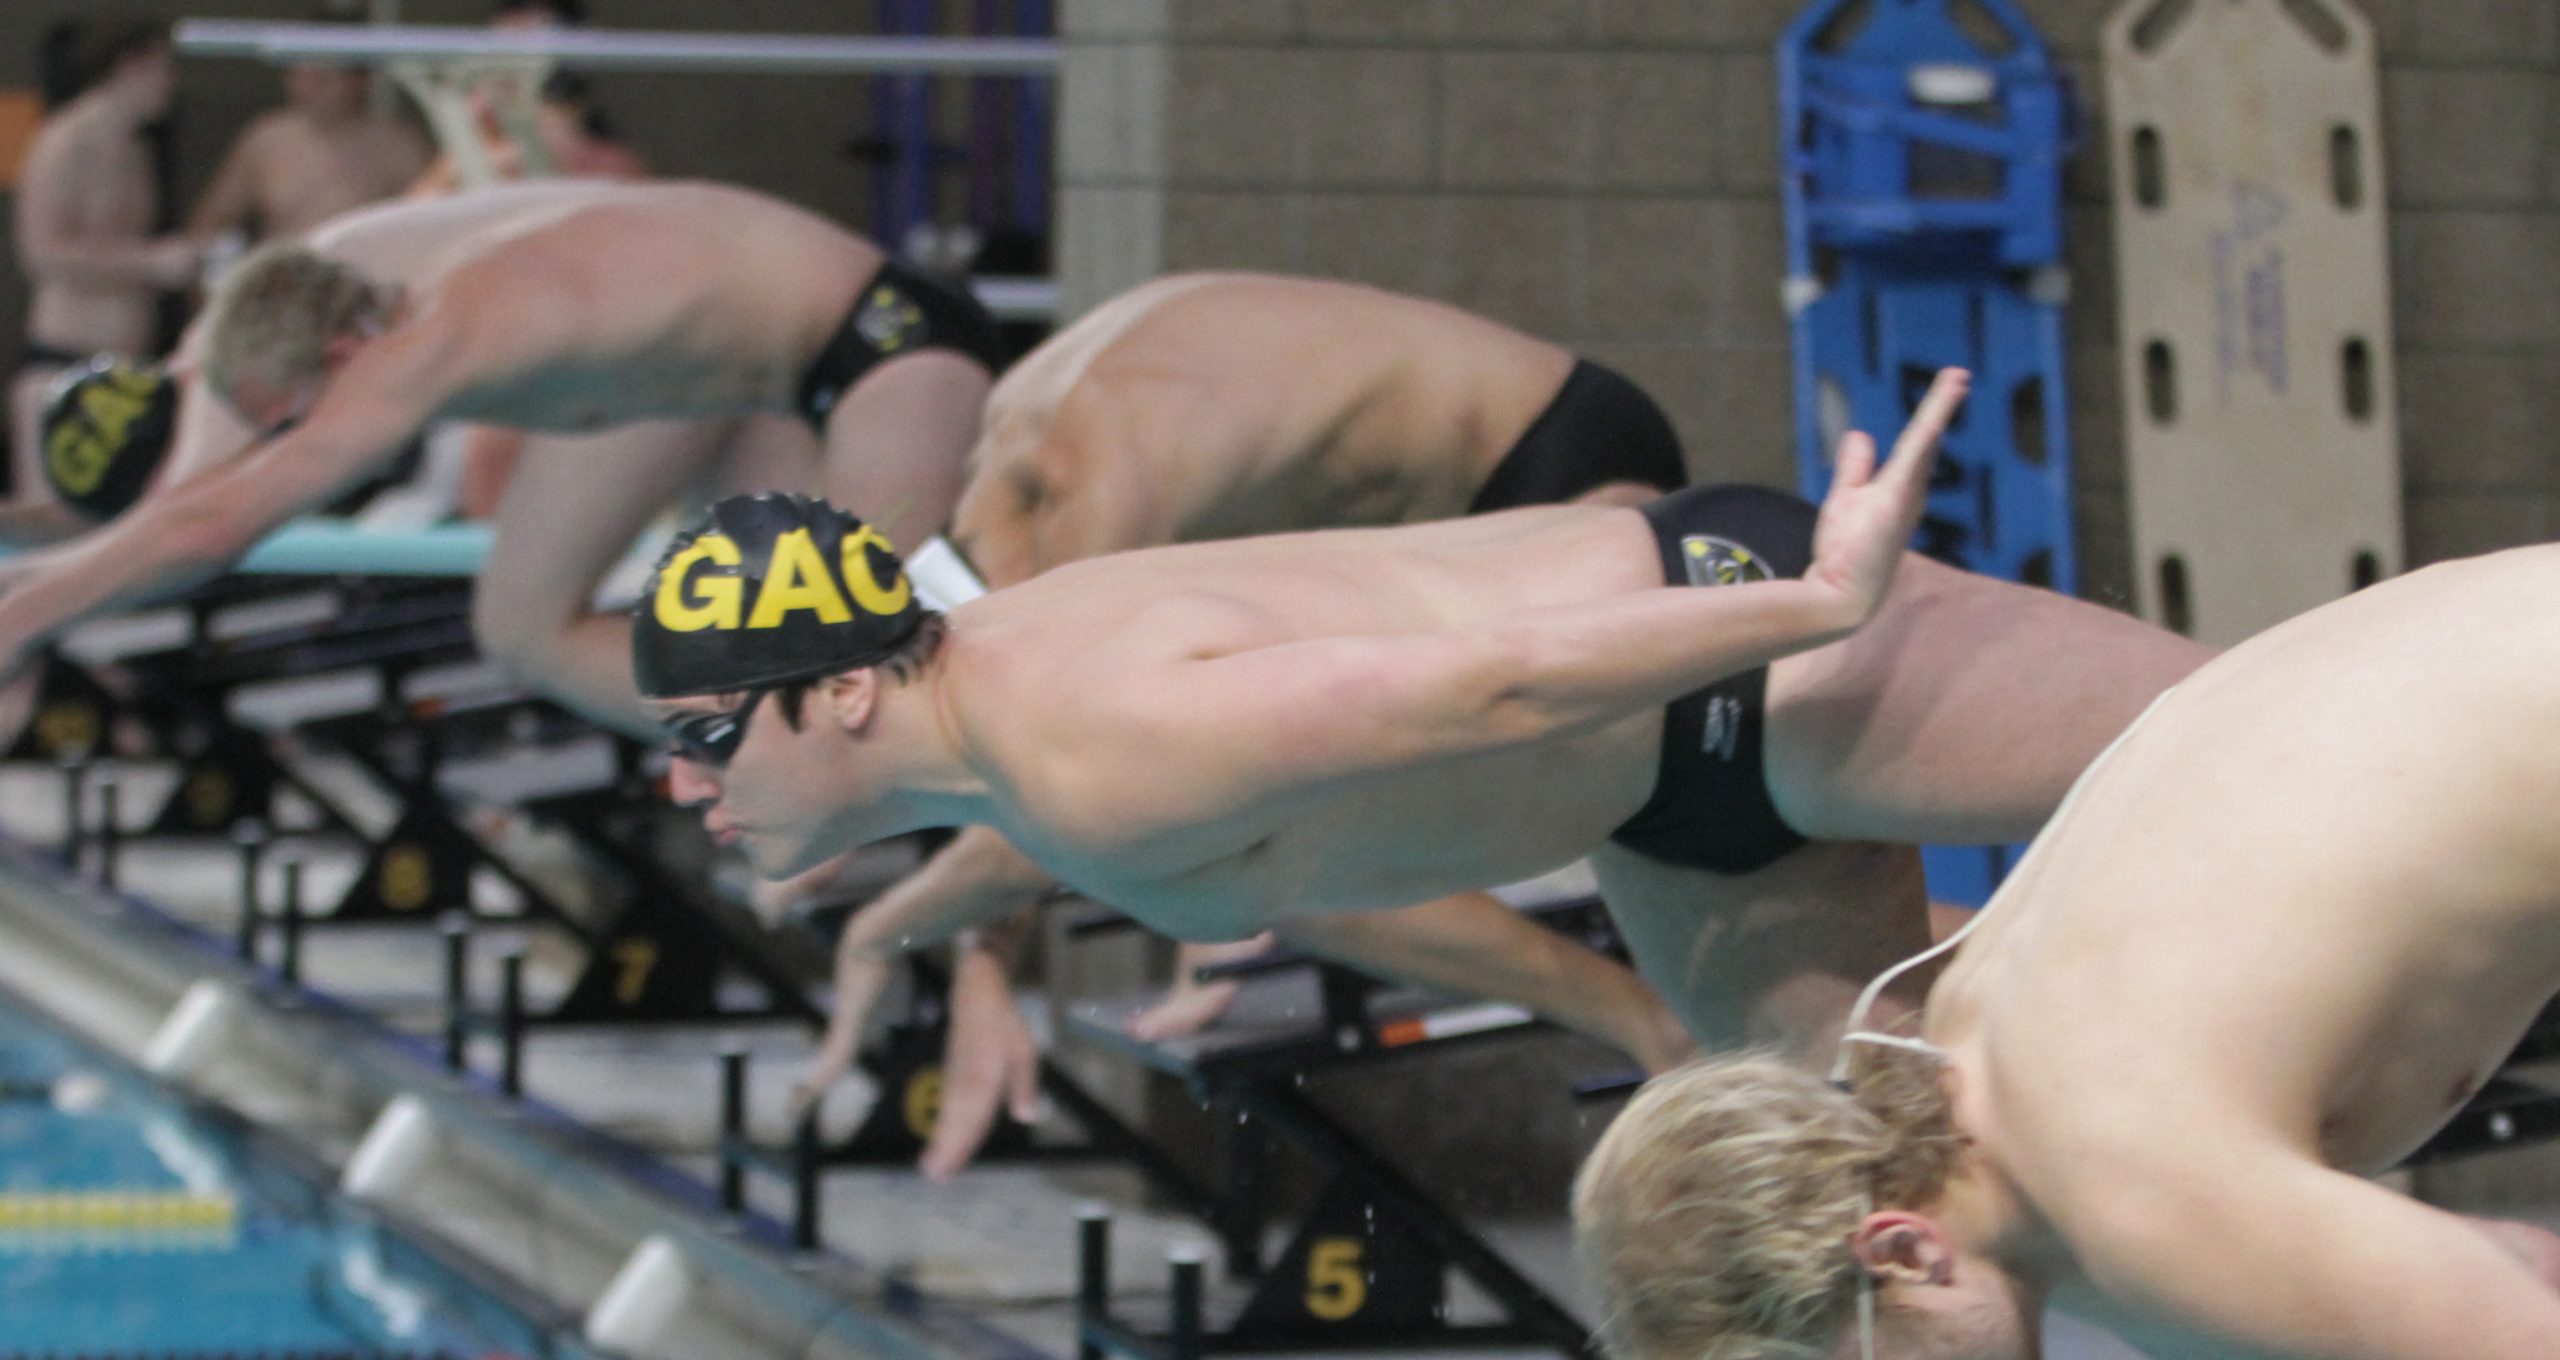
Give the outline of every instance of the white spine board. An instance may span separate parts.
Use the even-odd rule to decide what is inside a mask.
[[[2104,40],[2136,605],[2144,617],[2226,646],[2402,567],[2401,496],[2376,76],[2370,25],[2343,0],[2130,0],[2109,19]]]

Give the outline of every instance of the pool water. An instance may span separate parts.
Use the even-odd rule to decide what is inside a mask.
[[[574,1354],[432,1256],[251,1146],[256,1140],[151,1088],[147,1081],[14,1006],[0,1004],[0,1360],[30,1360],[53,1353],[109,1360],[125,1356],[418,1357],[567,1357]]]

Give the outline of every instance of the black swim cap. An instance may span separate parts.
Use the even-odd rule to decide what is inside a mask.
[[[49,485],[64,503],[92,520],[106,521],[120,514],[143,495],[173,445],[179,397],[177,383],[166,369],[102,355],[60,379],[48,396],[39,428],[43,471]]]
[[[636,612],[633,639],[635,679],[641,694],[654,699],[724,693],[807,680],[873,664],[889,655],[914,632],[926,615],[890,543],[876,530],[824,501],[797,495],[767,493],[726,498],[711,507],[706,521],[679,536],[658,563]]]

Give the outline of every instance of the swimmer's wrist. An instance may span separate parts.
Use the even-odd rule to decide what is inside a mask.
[[[1881,601],[1881,592],[1868,592],[1840,580],[1817,563],[1800,580],[1769,582],[1767,588],[1795,587],[1800,596],[1803,631],[1823,644],[1853,634],[1873,616]]]

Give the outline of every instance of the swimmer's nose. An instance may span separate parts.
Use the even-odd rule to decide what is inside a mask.
[[[716,768],[679,756],[671,759],[669,771],[669,797],[680,808],[706,807],[718,801],[723,790]]]

